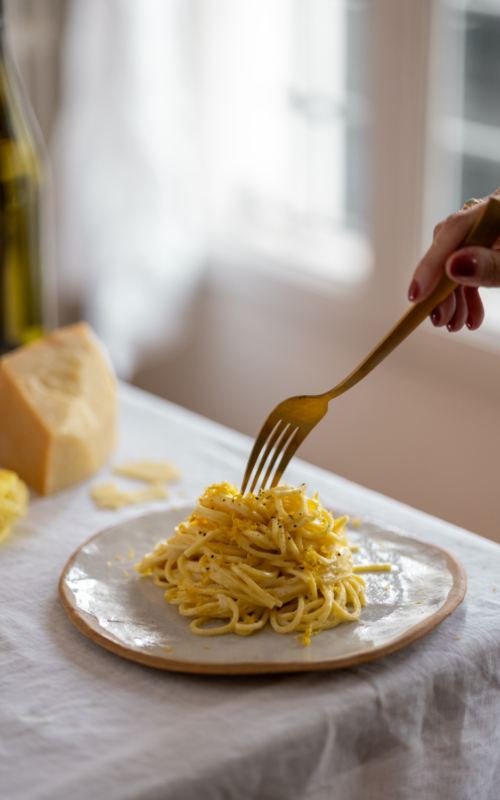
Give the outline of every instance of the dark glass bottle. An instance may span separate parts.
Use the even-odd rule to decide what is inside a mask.
[[[43,146],[34,115],[14,66],[10,59],[5,37],[3,0],[0,0],[0,354],[39,338],[50,325],[47,310],[47,287],[44,283],[45,256],[42,211],[46,180],[46,171],[43,156]]]

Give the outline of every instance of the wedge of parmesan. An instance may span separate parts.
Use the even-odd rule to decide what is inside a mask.
[[[0,359],[0,463],[15,472],[30,485],[43,495],[48,495],[70,486],[95,473],[108,458],[115,444],[117,411],[117,396],[114,378],[97,341],[88,325],[83,322],[61,329]]]
[[[91,496],[95,504],[102,509],[110,509],[115,510],[127,505],[133,505],[157,499],[164,499],[168,497],[168,492],[162,482],[152,482],[145,488],[126,492],[121,490],[112,482],[96,486],[91,489]]]
[[[131,461],[115,466],[112,471],[118,475],[142,481],[149,482],[161,481],[170,483],[180,479],[183,475],[172,462],[148,461]]]

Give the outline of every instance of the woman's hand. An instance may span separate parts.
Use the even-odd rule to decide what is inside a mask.
[[[436,286],[443,271],[453,280],[461,285],[432,312],[431,317],[432,323],[437,327],[446,326],[451,333],[460,330],[464,324],[471,330],[479,328],[484,318],[484,309],[477,287],[500,287],[500,253],[498,240],[492,249],[474,246],[458,249],[475,223],[489,197],[482,200],[465,207],[438,224],[434,230],[433,243],[416,268],[409,290],[409,299],[413,302],[418,302],[426,298]],[[500,198],[500,189],[490,196]]]

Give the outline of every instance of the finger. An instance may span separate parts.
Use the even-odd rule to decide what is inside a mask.
[[[435,287],[441,275],[446,261],[460,246],[473,226],[483,209],[489,197],[474,205],[459,211],[452,215],[440,225],[436,227],[434,241],[416,268],[409,291],[409,300],[416,303],[426,298]]]
[[[461,284],[469,286],[500,287],[500,251],[479,247],[467,247],[460,250],[447,259],[445,267],[449,277]]]
[[[431,314],[431,318],[432,324],[436,327],[442,327],[448,324],[455,314],[456,302],[455,292],[452,292]]]
[[[465,297],[463,287],[460,286],[454,291],[456,304],[455,311],[453,316],[447,325],[448,330],[451,332],[458,332],[464,325],[468,317],[468,308]]]
[[[433,241],[436,240],[444,225],[445,225],[445,221],[440,221],[442,222],[437,223],[433,231]]]
[[[468,316],[466,322],[467,327],[471,330],[477,330],[481,325],[485,317],[484,307],[478,289],[474,287],[464,287],[464,294],[468,309]]]

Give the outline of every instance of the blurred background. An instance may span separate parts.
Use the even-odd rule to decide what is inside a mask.
[[[431,240],[433,225],[472,197],[480,197],[500,187],[500,3],[496,0],[6,0],[7,23],[12,49],[48,146],[54,176],[59,322],[87,318],[108,347],[121,378],[254,437],[273,405],[292,394],[325,392],[351,371],[407,308],[407,288],[413,268]],[[362,384],[332,403],[329,414],[302,446],[300,456],[329,470],[500,542],[500,296],[498,290],[483,292],[488,320],[480,332],[451,335],[426,323]]]

